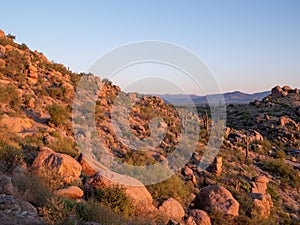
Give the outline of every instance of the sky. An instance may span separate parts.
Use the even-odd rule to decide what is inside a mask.
[[[64,64],[76,72],[87,72],[92,64],[96,62],[99,58],[117,47],[128,43],[146,40],[155,40],[173,43],[188,49],[201,58],[211,70],[219,87],[222,92],[234,91],[238,90],[249,93],[268,90],[277,85],[287,85],[300,88],[300,1],[296,0],[208,0],[204,1],[200,0],[134,0],[118,1],[114,0],[106,1],[102,0],[42,1],[35,0],[17,1],[12,0],[1,2],[0,29],[17,36],[16,41],[20,43],[25,43],[32,49],[36,49],[44,54],[51,60]],[[137,65],[119,72],[118,79],[111,79],[125,90],[134,87],[142,90],[148,86],[139,82],[141,72],[154,75],[162,72],[165,80],[154,85],[168,93],[173,91],[164,81],[168,80],[175,84],[184,84],[184,90],[174,92],[201,94],[199,90],[190,83],[180,80],[180,71],[176,71],[172,68],[168,70],[158,65],[152,67],[148,64],[143,67]],[[131,79],[131,85],[124,84],[127,79]],[[106,74],[99,74],[103,79]]]

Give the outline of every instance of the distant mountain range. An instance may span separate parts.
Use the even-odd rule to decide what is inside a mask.
[[[252,94],[249,94],[238,91],[233,91],[235,92],[228,92],[223,94],[226,104],[247,104],[255,100],[261,100],[265,97],[272,93],[269,91],[260,92]],[[205,96],[192,95],[176,94],[167,94],[163,95],[158,96],[174,104],[188,104],[187,99],[188,96],[195,104],[206,104],[207,102],[207,97]],[[214,95],[207,95],[211,97],[216,96]]]

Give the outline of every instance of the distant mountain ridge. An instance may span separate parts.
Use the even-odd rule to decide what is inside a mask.
[[[226,104],[247,104],[255,100],[261,100],[265,97],[271,94],[271,92],[269,91],[259,92],[251,94],[244,93],[239,91],[236,91],[232,92],[227,92],[223,94],[225,101]],[[187,99],[188,96],[195,104],[206,104],[207,102],[207,96],[200,96],[192,94],[193,95],[177,94],[167,94],[163,95],[157,95],[160,97],[174,104],[188,104]],[[212,95],[207,95],[211,97],[215,96],[214,94]]]

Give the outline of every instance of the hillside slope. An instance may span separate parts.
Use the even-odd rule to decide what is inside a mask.
[[[184,128],[184,121],[180,121],[178,109],[155,96],[140,96],[136,94],[122,92],[120,88],[107,80],[103,80],[91,74],[76,74],[59,64],[51,62],[42,54],[36,51],[32,51],[24,44],[15,44],[13,35],[6,35],[0,30],[0,218],[3,224],[20,224],[24,221],[29,224],[89,224],[94,221],[103,224],[180,224],[184,225],[205,224],[300,224],[300,188],[299,157],[296,152],[300,149],[300,104],[298,91],[287,87],[273,89],[271,94],[262,100],[244,106],[236,105],[228,106],[228,117],[226,130],[220,151],[211,166],[205,171],[201,170],[198,165],[205,152],[211,129],[214,125],[209,117],[209,109],[199,107],[198,115],[191,112],[186,116],[201,127],[197,146],[185,164],[172,176],[162,182],[145,186],[139,181],[128,176],[122,177],[140,186],[133,186],[115,183],[106,176],[109,172],[105,166],[100,170],[93,165],[76,141],[89,139],[98,136],[107,153],[115,158],[115,162],[140,167],[161,163],[166,169],[170,166],[165,160],[174,153]],[[149,145],[143,146],[143,151],[136,151],[119,138],[112,124],[114,103],[120,93],[132,99],[139,99],[131,109],[129,116],[125,119],[129,121],[129,131],[128,136],[132,135],[134,142],[149,138],[151,144],[151,120],[156,117],[162,117],[164,122],[157,123],[156,131],[165,131],[165,135],[159,145],[151,149]],[[94,81],[102,88],[97,94],[95,109],[95,121],[97,132],[92,132],[87,129],[77,132],[81,123],[86,121],[84,106],[80,114],[73,116],[74,128],[72,122],[72,109],[74,97],[80,80],[84,77]],[[101,159],[102,155],[94,152],[95,157]],[[183,147],[188,148],[191,143],[186,142]],[[118,111],[122,112],[125,107],[118,107]],[[88,150],[92,149],[92,145],[86,144]]]

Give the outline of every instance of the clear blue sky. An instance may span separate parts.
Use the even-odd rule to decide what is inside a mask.
[[[128,42],[144,40],[161,40],[179,44],[193,51],[205,61],[213,71],[223,91],[239,90],[249,92],[267,90],[277,84],[281,85],[288,84],[294,87],[300,87],[300,0],[218,0],[195,1],[187,0],[159,0],[93,1],[89,0],[83,1],[74,0],[70,1],[16,1],[12,0],[1,2],[0,29],[17,36],[17,42],[25,42],[30,48],[40,50],[51,60],[65,64],[75,71],[86,71],[92,63],[111,49]]]

